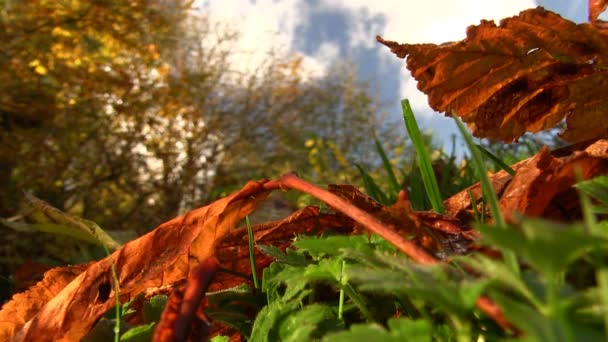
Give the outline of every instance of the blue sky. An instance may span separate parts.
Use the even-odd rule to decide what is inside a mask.
[[[390,115],[391,119],[398,120],[401,115],[399,100],[408,97],[421,126],[433,130],[437,140],[449,141],[448,137],[456,132],[452,120],[432,111],[428,106],[426,96],[416,89],[416,84],[407,71],[402,60],[398,59],[385,47],[375,42],[375,35],[381,35],[386,39],[410,43],[439,43],[463,39],[467,25],[478,24],[481,19],[499,19],[517,14],[522,10],[540,5],[576,22],[587,21],[587,1],[559,0],[398,0],[222,0],[202,0],[195,3],[203,10],[208,10],[213,20],[228,23],[242,35],[238,46],[248,52],[248,57],[234,60],[244,70],[251,70],[264,59],[265,53],[272,49],[301,54],[304,58],[304,65],[312,75],[323,75],[333,62],[341,58],[348,58],[356,63],[361,78],[369,81]]]

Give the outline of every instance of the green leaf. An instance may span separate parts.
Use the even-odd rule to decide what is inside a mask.
[[[100,242],[90,233],[74,227],[66,225],[53,223],[36,223],[32,224],[28,223],[10,221],[0,217],[0,224],[6,227],[19,232],[40,232],[67,236],[90,243],[100,245]]]
[[[268,280],[268,283],[274,283],[278,285],[285,283],[286,287],[285,291],[282,297],[282,300],[302,299],[312,291],[306,287],[315,279],[302,273],[305,271],[300,268],[290,267],[286,267],[284,270],[277,274],[272,278]],[[326,277],[320,277],[323,279],[328,280],[332,279],[331,274]],[[317,268],[315,264],[313,267]]]
[[[509,288],[527,299],[538,307],[542,305],[533,292],[528,287],[525,281],[522,279],[521,274],[514,272],[504,261],[492,259],[484,255],[476,255],[473,257],[468,256],[464,257],[455,257],[454,260],[463,263],[479,272],[498,284]]]
[[[373,256],[358,254],[350,250],[344,257],[357,260],[357,264],[349,266],[346,270],[347,277],[358,289],[372,293],[380,292],[400,298],[406,295],[413,300],[423,300],[432,304],[448,313],[463,315],[470,313],[476,300],[487,285],[489,281],[469,279],[462,274],[444,265],[422,266],[414,263],[400,255],[391,256],[377,252]]]
[[[330,283],[338,284],[342,271],[342,264],[340,259],[334,258],[336,259],[326,259],[320,260],[318,264],[310,264],[303,268],[299,267],[287,267],[281,272],[276,275],[273,280],[285,283],[288,286],[284,298],[289,300],[288,296],[292,291],[291,287],[303,288],[302,283],[304,284],[317,281],[326,281]]]
[[[149,301],[145,301],[143,307],[143,312],[144,322],[146,323],[155,322],[159,322],[160,318],[168,300],[168,296],[164,295],[157,295],[152,297]]]
[[[388,322],[388,330],[377,324],[358,324],[354,325],[347,331],[326,335],[322,341],[340,342],[342,341],[346,342],[359,341],[363,342],[380,341],[394,342],[407,341],[431,341],[432,333],[432,325],[427,321],[419,320],[402,319],[390,319]]]
[[[124,317],[126,316],[134,313],[138,311],[131,307],[133,303],[140,299],[140,296],[144,296],[141,294],[132,298],[127,302],[121,305],[120,308],[120,313],[119,317],[125,318]],[[105,313],[104,317],[108,319],[112,319],[116,318],[116,311],[112,310],[110,310]],[[150,322],[146,322],[144,323],[148,323]]]
[[[369,238],[364,234],[359,235],[349,236],[331,236],[324,238],[308,238],[295,241],[293,245],[298,248],[300,252],[308,252],[314,259],[318,259],[329,256],[341,256],[341,249],[349,249],[361,251],[365,253],[371,253],[375,250],[374,245],[370,243]]]
[[[608,206],[608,176],[600,176],[589,180],[580,182],[575,185],[579,190],[584,192],[589,196],[601,202],[604,206]]]
[[[271,245],[256,245],[256,247],[265,254],[274,258],[276,262],[283,264],[295,266],[304,266],[309,263],[304,255],[296,252],[292,250],[288,249],[285,253],[275,246]]]
[[[254,243],[254,239],[253,232],[250,220],[249,215],[245,216],[245,217],[248,234],[248,244],[249,256],[251,268],[252,278],[255,290],[259,288],[257,273],[255,258]]]
[[[478,225],[477,229],[481,232],[485,244],[510,250],[538,270],[548,275],[556,274],[564,270],[566,266],[576,259],[593,250],[608,250],[608,240],[601,237],[589,235],[583,225],[577,224],[566,225],[535,219],[526,219],[521,224],[521,229],[500,229],[486,225]]]
[[[204,309],[204,313],[214,321],[219,321],[238,330],[242,335],[246,336],[250,335],[253,322],[246,312],[250,311],[257,312],[262,309],[267,302],[265,294],[259,291],[255,291],[247,284],[242,284],[231,288],[215,292],[208,292],[206,295],[209,305]]]
[[[607,313],[608,305],[608,268],[604,268],[597,270],[596,275],[596,280],[598,284],[600,301],[603,305],[604,311],[602,316],[604,320],[604,324],[605,332],[606,336],[608,336],[608,311]]]
[[[471,202],[471,206],[473,210],[473,214],[475,222],[481,223],[485,223],[481,220],[481,215],[478,208],[477,202],[474,195],[471,190],[467,190],[467,192],[469,196]]]
[[[348,283],[348,279],[343,277],[343,262],[341,258],[323,258],[316,264],[310,264],[304,267],[300,267],[285,265],[280,269],[265,273],[263,287],[267,292],[269,302],[276,300],[302,302],[303,298],[314,293],[313,288],[320,282],[330,285],[336,288],[336,304],[339,300],[338,289],[342,290],[347,297],[357,306],[366,319],[373,321],[373,314],[368,310],[366,301]],[[287,285],[282,295],[279,295],[279,289],[281,284]],[[335,242],[338,237],[331,237]],[[350,237],[339,237],[348,239]]]
[[[366,194],[382,204],[387,205],[392,203],[388,196],[384,193],[370,175],[365,171],[361,165],[355,163],[355,166],[358,170],[362,178]]]
[[[311,341],[312,339],[319,338],[327,332],[337,330],[343,327],[343,323],[337,319],[335,311],[325,305],[313,304],[307,306],[284,318],[279,327],[279,335],[282,341],[296,342],[299,341]]]
[[[432,303],[434,307],[448,313],[464,316],[471,312],[477,299],[489,282],[485,280],[475,280],[450,279],[441,267],[422,267],[413,264],[408,266],[407,272],[388,268],[360,267],[352,267],[348,269],[349,279],[356,283],[361,291],[375,292],[379,291],[397,296],[401,293],[407,294],[411,298]]]
[[[90,239],[101,245],[110,249],[118,249],[121,245],[94,222],[87,220],[65,213],[30,194],[26,194],[26,198],[29,204],[34,208],[43,212],[46,217],[66,229],[70,230],[70,233],[64,233],[67,235],[74,234],[79,236],[83,234],[88,235]]]
[[[375,132],[372,132],[373,138],[375,143],[376,149],[381,158],[384,168],[387,174],[387,178],[389,186],[390,186],[391,194],[394,200],[401,189],[401,187],[398,182],[394,172],[391,164],[383,148],[381,143],[376,136]]]
[[[508,165],[504,162],[479,144],[475,144],[476,148],[482,153],[489,158],[498,166],[509,174],[509,175],[514,176],[516,172],[515,170],[514,170]]]
[[[402,336],[407,336],[409,340],[416,341],[430,341],[431,331],[431,326],[430,321],[422,320],[396,319],[392,318],[394,319],[389,319],[387,324],[390,331],[396,335],[397,337]]]
[[[298,303],[294,302],[272,301],[257,314],[255,322],[254,322],[251,335],[249,341],[272,342],[280,340],[279,329],[281,321],[286,317],[300,308]]]
[[[151,341],[154,332],[154,328],[157,322],[153,322],[148,324],[137,326],[129,330],[123,334],[120,338],[120,342],[144,342]]]
[[[490,296],[501,308],[506,318],[516,326],[526,332],[527,336],[527,340],[536,341],[597,341],[604,340],[602,332],[592,325],[588,325],[572,316],[563,316],[558,312],[553,313],[553,317],[542,314],[529,305],[510,298],[501,292],[496,291],[492,291]]]
[[[375,341],[383,341],[388,342],[395,341],[403,341],[389,335],[387,331],[379,324],[358,324],[351,326],[349,331],[330,334],[324,337],[323,341],[332,342],[351,342],[360,341],[364,342]]]
[[[228,342],[230,341],[230,337],[229,336],[221,335],[217,335],[210,339],[210,342]]]

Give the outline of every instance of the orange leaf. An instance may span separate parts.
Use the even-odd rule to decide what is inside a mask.
[[[197,309],[204,298],[208,287],[212,280],[219,266],[217,259],[213,256],[202,262],[193,269],[184,288],[179,288],[174,290],[164,310],[161,318],[154,332],[153,342],[196,340],[208,340],[210,331],[208,322],[198,315]]]
[[[509,221],[515,221],[516,214],[562,220],[569,220],[580,218],[580,212],[578,196],[576,192],[572,187],[576,182],[576,170],[579,170],[583,179],[588,179],[608,173],[608,140],[601,139],[585,146],[583,151],[564,149],[550,152],[545,148],[534,156],[512,166],[516,173],[514,177],[509,176],[505,171],[500,171],[490,177],[495,190],[499,197],[501,209]],[[444,201],[447,214],[460,218],[464,223],[473,219],[473,211],[469,191],[473,194],[477,202],[481,204],[481,187],[478,183]]]
[[[605,10],[608,5],[608,1],[606,0],[589,0],[588,5],[589,3],[589,16],[588,20],[591,22],[597,22],[598,20],[599,15]]]
[[[407,67],[418,82],[418,88],[429,96],[429,104],[435,110],[450,116],[454,113],[467,122],[475,136],[514,141],[527,131],[536,132],[553,127],[565,117],[568,126],[561,136],[568,141],[575,142],[602,136],[608,132],[608,122],[605,118],[605,110],[608,106],[608,31],[598,26],[586,23],[578,25],[542,8],[525,10],[517,16],[501,20],[499,27],[492,21],[484,21],[467,29],[467,38],[459,42],[440,44],[400,44],[377,37],[378,41],[387,46],[400,58],[407,58]]]
[[[0,314],[0,341],[7,341],[11,339],[22,326],[28,321],[49,301],[62,290],[77,276],[91,264],[84,264],[75,266],[61,267],[52,269],[46,272],[44,278],[37,285],[30,288],[24,292],[14,295],[11,301],[3,305]]]
[[[243,189],[202,208],[196,209],[180,217],[171,220],[161,225],[146,235],[128,243],[108,257],[90,265],[70,282],[68,277],[59,277],[56,270],[49,270],[42,281],[22,295],[16,295],[0,312],[0,340],[39,341],[79,340],[86,335],[97,320],[109,309],[115,305],[113,282],[111,264],[115,265],[120,287],[121,301],[125,301],[146,289],[176,282],[185,279],[193,268],[201,262],[213,256],[216,242],[246,216],[254,210],[256,205],[268,195],[269,190],[264,187],[265,181],[247,183]],[[44,293],[50,285],[51,289],[49,294]]]

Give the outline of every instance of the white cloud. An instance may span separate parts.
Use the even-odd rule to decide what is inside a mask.
[[[493,1],[481,0],[463,0],[459,1],[445,0],[405,1],[386,0],[382,1],[352,0],[325,0],[322,5],[331,8],[341,8],[351,12],[350,23],[352,27],[350,33],[350,47],[372,48],[375,44],[375,35],[381,35],[386,39],[410,43],[439,43],[460,40],[466,37],[466,28],[470,25],[478,24],[481,19],[485,19],[498,21],[503,18],[515,15],[525,9],[537,6],[534,0],[497,0]],[[425,96],[415,87],[416,83],[400,62],[401,86],[400,93],[401,97],[410,99],[413,109],[418,109],[419,113],[431,114]],[[379,59],[383,65],[388,65],[396,68],[395,56],[383,48],[378,48]],[[385,27],[380,27],[376,25],[366,25],[366,21],[378,14],[382,15],[385,20]]]
[[[522,10],[537,6],[534,0],[435,0],[413,1],[387,0],[319,0],[320,9],[337,10],[347,12],[350,28],[348,46],[352,48],[362,47],[371,49],[376,45],[375,36],[379,34],[386,39],[410,43],[439,43],[463,39],[466,34],[466,26],[478,24],[481,19],[499,20],[505,17],[515,15]],[[296,28],[301,24],[308,22],[312,11],[307,0],[259,0],[255,1],[243,0],[200,0],[198,5],[209,9],[213,20],[228,21],[241,32],[241,39],[238,43],[238,48],[248,51],[248,58],[239,58],[235,60],[241,70],[250,70],[263,61],[268,51],[275,49],[285,52],[294,50],[295,39],[306,39],[306,37],[296,37]],[[411,99],[412,106],[423,112],[430,113],[426,101],[426,97],[416,89],[415,82],[399,61],[386,49],[378,46],[379,62],[383,64],[379,70],[390,74],[396,72],[398,66],[401,74],[401,96]],[[303,56],[303,65],[315,76],[323,75],[332,61],[340,57],[338,46],[328,42],[314,42],[321,45],[316,55],[308,55],[300,51]],[[370,25],[370,19],[379,17],[384,19],[384,27],[373,20]]]
[[[264,0],[251,1],[245,0],[202,0],[195,3],[200,8],[209,9],[210,18],[212,22],[226,23],[240,33],[238,41],[234,43],[234,50],[239,52],[232,60],[232,66],[241,71],[252,71],[263,63],[269,52],[286,53],[291,50],[296,27],[308,18],[307,7],[304,2],[295,0],[284,1]]]
[[[417,81],[411,77],[410,78],[408,73],[407,78],[402,75],[400,83],[401,93],[406,94],[401,97],[403,98],[407,98],[410,102],[412,109],[415,113],[419,113],[424,111],[428,111],[427,99],[426,95],[417,89]]]
[[[450,0],[400,1],[392,0],[379,0],[375,1],[361,0],[325,0],[320,2],[322,7],[342,9],[351,12],[350,21],[351,26],[350,39],[354,46],[361,45],[368,47],[373,46],[375,35],[379,34],[388,39],[398,40],[410,43],[441,43],[446,41],[459,40],[465,37],[465,30],[467,26],[478,23],[481,19],[496,20],[515,15],[522,10],[536,6],[536,2],[532,0],[462,0],[458,1]],[[378,25],[372,25],[366,27],[367,20],[377,15],[381,15],[385,18],[386,24],[383,28]]]

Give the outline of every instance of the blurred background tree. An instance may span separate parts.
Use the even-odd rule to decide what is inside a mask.
[[[353,181],[357,174],[351,163],[372,166],[377,160],[370,132],[374,130],[386,137],[391,136],[390,125],[379,125],[380,108],[366,83],[358,80],[352,63],[344,62],[334,65],[325,77],[308,76],[299,56],[286,53],[269,54],[267,60],[250,73],[240,72],[230,63],[238,48],[234,43],[238,33],[223,25],[210,22],[202,11],[191,9],[191,1],[165,0],[86,1],[4,0],[0,12],[0,174],[0,216],[9,217],[22,212],[22,191],[27,190],[62,210],[94,221],[109,230],[133,230],[141,234],[190,208],[204,204],[253,178],[274,177],[293,169],[317,182]],[[3,273],[10,272],[30,255],[35,237],[5,230],[0,255]],[[56,250],[54,258],[67,261],[79,247]]]

